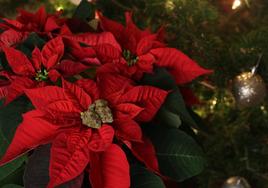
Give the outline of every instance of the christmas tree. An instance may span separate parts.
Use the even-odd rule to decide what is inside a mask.
[[[192,137],[202,148],[205,154],[206,164],[201,172],[190,177],[173,182],[180,175],[169,169],[164,173],[173,179],[165,179],[166,186],[211,188],[220,187],[231,177],[243,177],[254,188],[268,188],[267,158],[268,152],[268,131],[267,112],[268,104],[265,98],[266,90],[266,84],[268,80],[268,65],[266,61],[268,54],[268,12],[268,2],[264,0],[150,0],[96,0],[89,2],[90,6],[85,10],[88,11],[86,22],[90,21],[90,26],[96,29],[99,18],[104,16],[125,24],[125,12],[132,12],[134,22],[140,28],[144,29],[148,28],[156,33],[157,31],[165,33],[164,41],[169,46],[179,49],[205,68],[215,70],[211,75],[201,77],[190,84],[179,84],[186,103],[185,111],[190,114],[191,118],[184,114],[180,114],[181,124],[178,129]],[[16,14],[16,8],[22,8],[32,12],[38,9],[40,5],[45,5],[48,12],[63,11],[64,16],[70,16],[74,13],[84,19],[85,15],[81,15],[82,9],[75,11],[80,1],[33,1],[29,0],[19,1],[1,0],[0,4],[2,17],[14,18]],[[11,184],[23,185],[22,177],[25,171],[31,171],[30,167],[24,169],[28,157],[24,156],[8,166],[0,167],[0,186]],[[1,118],[1,157],[14,134],[16,128],[6,129],[2,128],[6,122]],[[21,123],[21,115],[12,112],[12,106],[7,106],[4,111],[0,110],[1,117],[6,116]],[[143,78],[142,83],[147,83],[158,78]],[[38,40],[42,48],[42,41],[32,35],[29,40]],[[29,111],[33,107],[29,105],[28,109],[19,109],[20,113]],[[41,148],[39,154],[46,153],[47,148]],[[163,77],[168,84],[168,77]],[[34,161],[36,166],[41,161]],[[236,186],[249,187],[245,184]],[[160,179],[152,179],[158,183]],[[20,101],[15,101],[21,107]],[[136,169],[139,173],[142,169]],[[32,45],[32,41],[27,42]]]

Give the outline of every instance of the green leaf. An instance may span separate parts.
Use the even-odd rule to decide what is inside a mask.
[[[166,99],[164,104],[162,106],[170,111],[170,113],[177,114],[181,119],[184,122],[188,125],[192,126],[197,127],[197,125],[195,121],[193,119],[191,115],[190,115],[184,102],[183,96],[181,94],[178,88],[177,88],[169,94]],[[167,120],[161,122],[166,123],[169,121],[169,119],[165,119]],[[172,127],[175,127],[175,123],[174,126]],[[160,111],[161,113],[161,108]]]
[[[204,155],[201,149],[193,139],[189,136],[183,132],[177,129],[168,129],[164,127],[158,126],[154,126],[148,133],[152,141],[155,148],[159,164],[160,170],[162,174],[171,178],[179,182],[194,176],[198,174],[203,170],[205,163]]]
[[[150,74],[144,74],[144,75],[141,81],[142,84],[154,86],[165,90],[170,90],[176,88],[177,88],[177,86],[173,78],[165,68],[155,68],[154,71],[154,73]]]
[[[4,180],[11,175],[17,171],[17,169],[21,167],[26,159],[26,157],[22,156],[24,157],[21,157],[1,167],[0,168],[0,182]]]
[[[19,98],[12,102],[6,106],[2,107],[0,111],[0,128],[2,128],[3,133],[9,142],[13,137],[14,133],[17,127],[22,121],[22,114],[26,112],[30,109],[31,105],[31,104],[27,98],[25,97],[19,97]]]
[[[80,4],[78,5],[77,9],[76,9],[74,14],[73,17],[74,18],[85,21],[90,21],[88,20],[94,19],[95,13],[94,9],[95,9],[94,5],[87,0],[82,0]]]
[[[23,45],[32,50],[36,47],[38,47],[39,49],[43,49],[42,48],[46,42],[46,41],[41,38],[37,33],[31,33],[23,43]]]
[[[144,167],[139,165],[133,165],[130,170],[131,174],[131,188],[165,188],[165,186],[160,177],[151,172]]]
[[[23,188],[23,186],[12,184],[8,184],[1,187],[2,188]]]
[[[167,97],[164,103],[156,116],[162,125],[170,127],[178,128],[181,124],[181,120],[187,124],[192,126],[196,126],[195,122],[190,115],[188,111],[184,102],[184,100],[173,78],[165,68],[156,68],[153,74],[145,74],[141,82],[142,84],[147,85],[155,86],[156,87],[167,90],[172,90],[172,91]]]

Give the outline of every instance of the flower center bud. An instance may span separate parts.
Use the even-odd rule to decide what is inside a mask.
[[[80,116],[82,120],[82,123],[88,127],[93,128],[99,129],[103,123],[112,123],[113,121],[113,116],[111,110],[108,105],[108,103],[106,100],[100,99],[98,100],[97,100],[92,104],[89,107],[87,111],[81,112]]]
[[[132,54],[129,50],[123,50],[123,56],[126,61],[128,66],[132,66],[136,64],[138,61],[138,57],[137,56]]]
[[[40,70],[36,73],[35,80],[40,81],[46,81],[48,77],[48,73],[46,69],[42,69],[44,70]]]

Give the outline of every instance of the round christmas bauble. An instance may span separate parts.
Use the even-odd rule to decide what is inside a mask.
[[[237,176],[233,177],[231,177],[226,180],[222,187],[223,188],[251,188],[251,187],[245,178]]]
[[[250,72],[246,72],[236,76],[236,77],[233,81],[233,87],[232,87],[234,98],[235,96],[236,103],[239,108],[251,107],[256,105],[262,102],[264,99],[266,95],[266,88],[265,84],[263,80],[258,74],[254,74]]]

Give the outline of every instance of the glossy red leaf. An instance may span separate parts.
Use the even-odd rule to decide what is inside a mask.
[[[115,128],[116,132],[116,136],[122,140],[132,141],[137,142],[142,142],[142,131],[139,124],[134,121],[134,120],[127,118],[123,119],[116,119],[113,124]]]
[[[99,99],[99,91],[97,87],[96,82],[92,81],[94,80],[88,79],[80,79],[75,83],[86,92],[91,97],[92,101],[96,101],[95,100]]]
[[[69,100],[69,98],[67,94],[65,93],[64,89],[56,86],[46,86],[46,87],[31,89],[25,91],[26,95],[28,96],[35,108],[40,109],[44,109],[47,105],[56,101],[61,101],[61,100],[65,101]]]
[[[143,141],[142,143],[138,143],[132,142],[133,143],[125,142],[135,156],[136,157],[146,165],[146,167],[155,172],[159,172],[159,170],[158,161],[156,156],[156,152],[152,143],[148,138],[145,137],[141,140]]]
[[[90,173],[89,171],[91,184],[93,188],[128,188],[130,187],[130,183],[129,166],[127,159],[123,151],[120,147],[114,144],[112,144],[105,152],[99,153],[94,153],[90,155]]]
[[[156,49],[152,49],[150,52],[155,56],[157,60],[155,64],[160,67],[164,67],[168,69],[175,79],[177,84],[184,84],[190,82],[194,79],[204,74],[208,74],[212,72],[211,70],[208,70],[201,67],[194,61],[180,51],[174,48],[158,48]]]
[[[24,39],[25,40],[28,34],[16,31],[12,29],[9,29],[7,30],[2,33],[1,33],[0,37],[0,41],[5,45],[3,46],[9,47],[14,45],[17,44],[21,43]]]
[[[168,93],[167,91],[161,90],[161,89],[149,86],[136,86],[120,97],[120,102],[126,103],[125,102],[129,103],[133,103],[145,109],[135,118],[138,121],[147,122],[152,120],[152,119],[160,108],[164,101]]]
[[[61,37],[57,37],[51,40],[46,43],[42,50],[43,63],[46,68],[48,69],[52,68],[55,64],[59,62],[61,57],[63,56],[64,50],[64,44]]]
[[[77,177],[83,172],[87,165],[89,161],[89,152],[86,146],[90,135],[88,134],[85,135],[81,134],[80,137],[75,137],[76,139],[69,138],[76,133],[62,133],[57,136],[52,145],[51,152],[50,164],[49,168],[50,180],[48,188],[53,188]],[[71,148],[70,145],[70,140],[71,142]]]
[[[15,73],[18,75],[27,76],[31,76],[35,75],[35,70],[32,64],[26,56],[25,54],[24,54],[20,51],[13,48],[4,48],[3,50],[6,56],[6,58],[8,62],[14,73]]]
[[[134,118],[144,110],[144,108],[142,108],[134,104],[128,103],[123,103],[116,105],[114,108],[116,112],[116,118],[119,119],[129,118],[133,119]]]
[[[104,151],[112,144],[114,136],[114,130],[111,126],[107,125],[102,125],[102,127],[100,129],[94,130],[93,134],[92,132],[92,137],[90,141],[88,146],[91,151],[97,152]]]
[[[87,66],[81,63],[72,61],[73,60],[64,60],[57,66],[57,70],[58,70],[63,74],[61,75],[68,76],[72,76],[80,73],[84,71],[90,67],[88,66]]]
[[[49,142],[54,138],[57,131],[59,127],[53,125],[43,119],[42,120],[43,113],[37,110],[35,110],[27,113],[23,115],[23,121],[18,127],[12,141],[3,157],[0,162],[0,166],[18,157],[24,153],[38,146],[38,145],[45,144]]]
[[[83,110],[87,110],[92,102],[92,100],[90,96],[81,88],[78,85],[65,81],[63,78],[62,83],[64,90],[65,88],[66,93],[68,93],[71,98],[75,99],[76,102],[81,106]]]
[[[5,104],[7,104],[14,100],[18,97],[24,94],[24,90],[32,88],[36,86],[36,82],[32,81],[32,80],[26,77],[15,77],[11,82],[11,83],[7,89],[7,93],[6,97]]]

